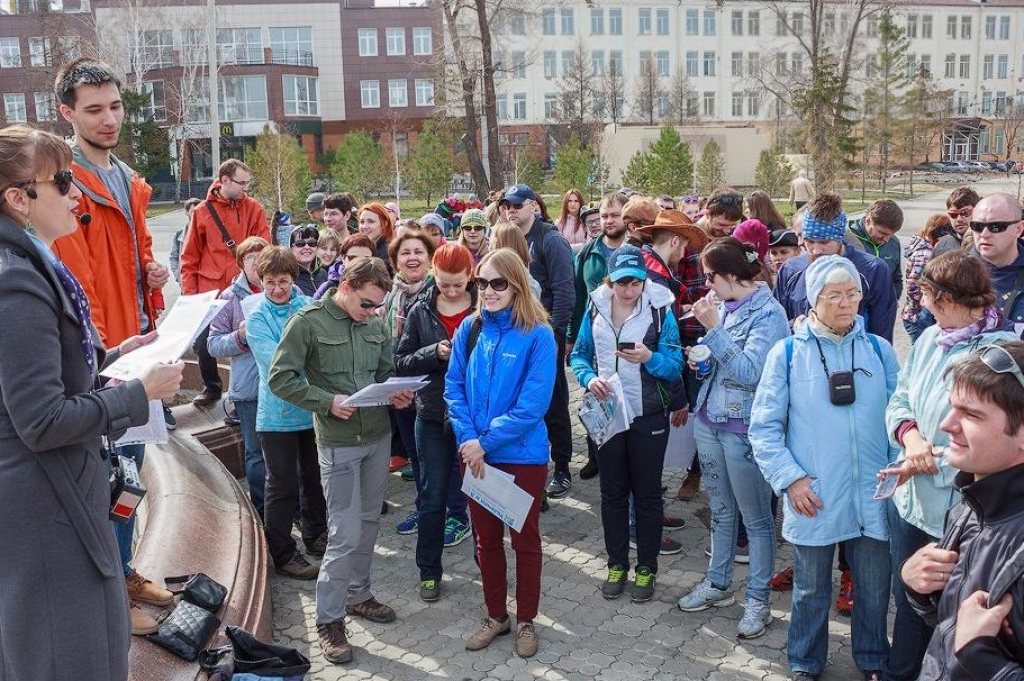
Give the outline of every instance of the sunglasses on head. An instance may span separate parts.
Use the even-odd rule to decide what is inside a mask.
[[[730,194],[715,198],[712,202],[713,204],[726,206],[731,205],[741,205],[744,199],[741,195],[735,194]]]
[[[292,246],[301,248],[304,247],[315,247],[318,243],[318,239],[312,238],[307,239],[297,239],[292,242]]]
[[[501,292],[507,290],[509,286],[509,282],[505,279],[501,277],[489,280],[484,278],[478,278],[474,279],[475,284],[478,289],[482,291],[490,288],[496,292]]]
[[[365,299],[361,299],[359,303],[360,308],[366,310],[375,310],[380,308],[384,306],[384,302],[379,303]]]
[[[1024,387],[1024,374],[1017,362],[1009,352],[1003,347],[999,345],[990,345],[979,351],[979,357],[986,367],[995,373],[1000,374],[1010,373],[1014,376],[1023,389]]]
[[[970,229],[975,233],[980,234],[987,229],[991,234],[998,234],[1019,223],[1019,220],[1008,221],[970,222]]]

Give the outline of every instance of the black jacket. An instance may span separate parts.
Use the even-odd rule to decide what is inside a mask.
[[[437,301],[440,291],[435,284],[420,292],[409,309],[401,337],[396,347],[396,374],[406,376],[429,375],[429,384],[416,393],[415,400],[417,416],[427,421],[442,422],[447,418],[447,407],[443,397],[448,361],[440,360],[437,355],[437,345],[444,340],[451,340],[438,314]],[[476,306],[476,289],[471,285],[469,289],[473,299],[470,310]]]
[[[541,302],[551,315],[551,324],[554,331],[564,339],[571,320],[575,303],[576,292],[574,284],[574,263],[572,251],[568,242],[554,226],[537,217],[529,231],[525,235],[532,261],[529,267],[530,273],[541,287]]]
[[[300,265],[298,276],[294,282],[306,296],[313,297],[318,288],[327,281],[327,270],[320,266],[318,261],[314,261],[315,269],[310,271]]]
[[[1014,633],[1013,637],[1002,635],[997,639],[979,639],[954,656],[954,641],[957,613],[963,600],[979,589],[990,593],[997,574],[1024,542],[1024,463],[975,482],[973,475],[960,472],[954,482],[964,499],[950,511],[941,547],[959,551],[959,558],[944,590],[934,594],[918,594],[907,588],[907,596],[915,610],[928,622],[937,625],[923,662],[920,681],[967,681],[1024,679],[1024,581],[1018,578],[1009,589],[1014,601],[1009,617]]]

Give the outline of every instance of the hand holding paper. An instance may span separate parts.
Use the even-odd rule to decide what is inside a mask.
[[[485,473],[486,466],[484,463],[485,452],[482,448],[478,439],[474,439],[466,442],[460,447],[460,453],[462,460],[475,478],[483,478]]]

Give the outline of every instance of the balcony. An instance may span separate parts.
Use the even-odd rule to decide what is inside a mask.
[[[228,65],[280,65],[314,67],[313,52],[290,50],[276,50],[272,48],[217,45],[218,61],[221,66]],[[192,65],[205,65],[207,61],[207,52],[204,46],[198,46],[197,49],[190,49],[178,63],[186,62]]]

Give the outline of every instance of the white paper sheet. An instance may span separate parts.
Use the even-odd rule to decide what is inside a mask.
[[[607,379],[612,389],[612,394],[607,400],[599,400],[588,391],[585,395],[579,413],[581,420],[598,447],[602,445],[617,434],[628,429],[635,417],[634,413],[626,400],[619,375],[615,373]]]
[[[521,531],[530,510],[535,500],[530,494],[514,483],[514,476],[484,463],[484,473],[482,478],[475,478],[467,466],[463,478],[462,491],[471,499],[493,514],[509,527],[517,532]]]
[[[150,400],[149,405],[149,420],[145,425],[129,428],[123,436],[115,442],[115,446],[123,446],[135,444],[162,444],[168,442],[168,433],[163,413],[163,408],[161,400]]]
[[[689,469],[696,451],[696,445],[694,435],[694,420],[698,417],[694,414],[690,414],[686,424],[680,427],[671,427],[664,461],[664,469]]]
[[[370,385],[350,396],[342,403],[342,407],[365,407],[388,406],[390,397],[396,393],[408,390],[415,392],[426,386],[429,378],[425,375],[413,377],[402,377],[394,376],[383,382]]]

